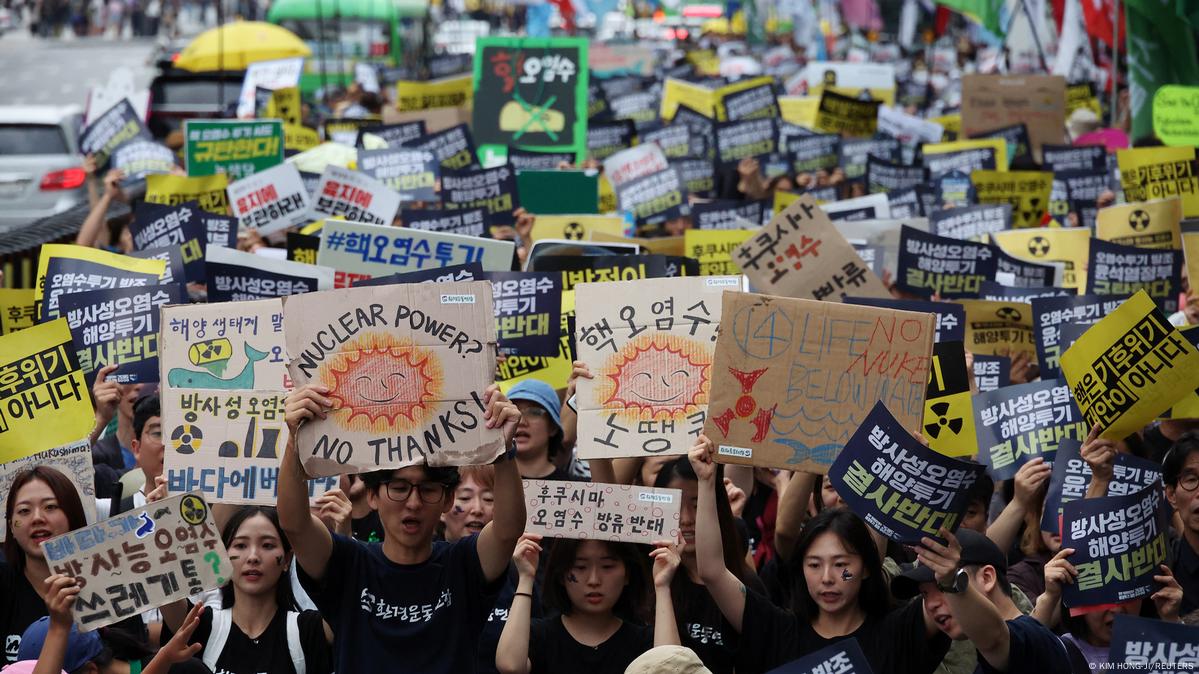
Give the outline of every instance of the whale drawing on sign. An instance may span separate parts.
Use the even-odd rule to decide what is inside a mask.
[[[254,388],[254,367],[257,362],[265,358],[269,353],[256,349],[245,342],[244,350],[248,360],[241,372],[236,376],[229,379],[221,379],[207,371],[196,371],[183,368],[173,368],[168,373],[168,384],[172,387],[179,388],[218,389],[225,390],[248,389]]]

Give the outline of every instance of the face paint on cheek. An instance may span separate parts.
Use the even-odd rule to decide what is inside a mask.
[[[452,511],[455,515],[459,515],[465,512],[465,510],[461,507],[457,505],[453,505]]]
[[[15,530],[20,529],[22,526],[22,522],[19,520],[13,520],[12,525],[12,529]]]
[[[567,575],[567,580],[571,583],[575,583],[577,584],[579,582],[577,578],[573,572],[572,572]]]

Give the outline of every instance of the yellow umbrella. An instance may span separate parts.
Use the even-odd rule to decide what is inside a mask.
[[[175,63],[175,67],[195,72],[223,70],[244,70],[253,62],[287,58],[312,56],[310,48],[295,34],[279,26],[263,22],[236,21],[204,32],[195,38],[180,54]]]

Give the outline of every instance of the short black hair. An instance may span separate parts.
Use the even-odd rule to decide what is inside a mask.
[[[983,505],[983,510],[989,513],[991,501],[993,497],[994,489],[994,480],[984,471],[967,491],[967,504],[979,502]]]
[[[998,584],[1002,592],[1009,598],[1012,596],[1012,586],[1006,575],[1005,571],[996,567],[992,566],[996,574]],[[984,566],[991,566],[989,565],[974,564],[972,565],[963,565],[963,568],[969,569],[972,575]]]
[[[416,464],[424,469],[427,480],[440,483],[446,486],[448,492],[452,492],[460,482],[460,475],[456,467],[434,467]],[[369,491],[376,494],[381,486],[392,479],[396,469],[385,469],[363,473],[359,475]]]
[[[135,402],[133,410],[133,423],[134,437],[140,440],[143,431],[145,426],[152,417],[161,417],[161,410],[160,399],[157,393],[140,398]]]
[[[1190,455],[1199,451],[1199,431],[1189,431],[1178,438],[1163,459],[1163,483],[1175,488],[1181,476],[1182,469]]]

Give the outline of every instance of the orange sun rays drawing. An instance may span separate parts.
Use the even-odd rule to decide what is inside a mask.
[[[382,432],[390,430],[407,430],[420,425],[434,413],[436,401],[441,398],[444,381],[443,370],[435,351],[414,344],[411,339],[397,339],[385,333],[373,332],[364,334],[346,343],[323,365],[318,379],[332,390],[329,394],[335,411],[348,410],[348,415],[340,415],[339,425],[349,430],[363,432]]]
[[[709,391],[711,355],[699,342],[682,336],[658,333],[631,341],[618,353],[610,357],[601,372],[603,376],[597,379],[597,398],[605,409],[624,412],[624,416],[641,419],[677,418],[695,411],[698,406],[707,404]]]

